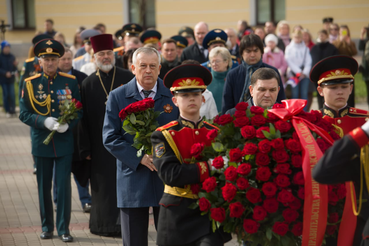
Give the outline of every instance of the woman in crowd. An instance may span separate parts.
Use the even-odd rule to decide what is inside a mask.
[[[69,46],[66,42],[64,34],[60,32],[57,32],[54,37],[54,39],[61,43],[62,44],[64,45],[62,46],[69,47]]]
[[[74,57],[78,49],[82,47],[83,45],[83,40],[81,38],[80,33],[85,29],[84,27],[80,27],[76,32],[74,36],[74,39],[73,44],[70,48],[71,52],[72,50],[73,56]]]
[[[290,27],[287,21],[285,20],[281,20],[283,21],[279,21],[279,23],[277,25],[277,33],[278,37],[282,39],[286,47],[288,46],[291,40],[290,35]]]
[[[302,32],[298,30],[293,33],[293,38],[290,44],[286,48],[285,54],[285,58],[288,64],[289,68],[287,75],[294,83],[292,90],[292,98],[308,99],[308,94],[310,82],[309,77],[311,66],[312,61],[309,49],[306,46],[302,39]],[[305,106],[304,110],[307,111],[308,107],[309,106]]]
[[[309,49],[310,51],[314,45],[315,45],[313,41],[312,40],[312,36],[309,31],[308,29],[302,29],[303,40],[305,44]]]
[[[362,51],[363,51],[362,62],[360,68],[360,72],[361,72],[366,85],[367,91],[368,92],[369,92],[369,26],[367,27],[363,27],[361,31],[361,35],[359,43],[359,50]],[[367,102],[369,106],[369,93],[368,93],[367,94]]]
[[[277,46],[278,42],[278,38],[273,34],[269,34],[265,37],[265,41],[266,47],[264,50],[263,58],[263,62],[276,68],[277,68],[280,74],[283,84],[285,81],[285,75],[288,65],[284,57],[284,52],[280,49]]]
[[[231,70],[232,66],[232,60],[230,52],[226,48],[222,47],[216,47],[211,50],[209,56],[209,60],[212,68],[211,72],[213,77],[211,84],[206,88],[212,92],[217,108],[218,112],[221,112],[222,106],[222,98],[224,85],[227,74]]]
[[[338,24],[334,23],[333,22],[330,26],[329,31],[329,42],[332,43],[336,40],[338,39],[339,35],[339,28]]]
[[[131,73],[132,71],[132,67],[131,69],[133,54],[137,49],[130,49],[126,51],[123,56],[123,68],[129,70]]]

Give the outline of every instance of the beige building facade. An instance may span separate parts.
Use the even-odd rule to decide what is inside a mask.
[[[209,29],[235,27],[238,20],[245,20],[252,26],[262,23],[272,18],[276,21],[283,18],[290,23],[291,27],[298,24],[310,30],[315,40],[316,34],[322,27],[322,17],[333,17],[335,22],[339,24],[347,24],[350,29],[352,38],[356,39],[360,38],[360,31],[363,26],[369,26],[369,0],[345,0],[311,0],[307,1],[295,0],[103,0],[58,0],[0,0],[0,19],[11,25],[5,33],[5,38],[11,43],[28,50],[31,40],[37,31],[44,31],[44,20],[50,18],[54,20],[54,30],[64,33],[68,44],[72,44],[74,34],[78,27],[83,26],[87,28],[91,28],[98,23],[104,23],[107,27],[107,33],[114,33],[126,23],[137,21],[140,17],[144,16],[147,27],[154,26],[162,33],[164,39],[176,34],[179,28],[185,25],[193,27],[199,20],[209,23]],[[140,10],[142,3],[147,7]]]

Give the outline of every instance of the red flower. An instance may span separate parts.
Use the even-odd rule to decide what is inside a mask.
[[[302,150],[300,142],[297,141],[293,139],[290,139],[286,141],[286,148],[290,150],[292,152],[301,152]]]
[[[261,221],[264,220],[267,215],[267,213],[265,209],[261,206],[255,206],[254,210],[253,211],[253,216],[252,218],[257,221]]]
[[[328,200],[329,204],[334,205],[332,206],[336,205],[339,200],[337,194],[333,191],[329,191],[328,194]]]
[[[216,136],[217,138],[218,132],[216,129],[213,129],[209,131],[206,136],[208,140],[213,141],[211,140],[215,139]]]
[[[246,112],[245,111],[237,110],[236,111],[234,114],[235,118],[247,117],[246,116]]]
[[[76,109],[81,109],[82,107],[82,103],[74,98],[73,97],[72,101],[75,105]]]
[[[242,128],[242,127],[250,124],[250,121],[248,117],[238,117],[240,118],[236,118],[233,122],[235,127],[237,127]]]
[[[251,165],[248,163],[244,163],[240,164],[237,168],[237,173],[241,174],[239,175],[244,175],[244,176],[248,175],[251,171]]]
[[[273,227],[272,231],[279,235],[284,236],[288,231],[288,225],[286,223],[280,222],[277,221],[273,226]]]
[[[271,142],[272,147],[277,150],[282,149],[284,149],[284,146],[283,139],[279,138],[275,139],[274,138]]]
[[[244,190],[248,188],[249,187],[249,183],[248,180],[242,177],[241,177],[239,178],[238,178],[236,183],[238,188],[241,190]]]
[[[259,166],[267,166],[269,164],[270,160],[268,155],[263,153],[257,153],[256,156],[255,163]]]
[[[333,235],[337,229],[337,225],[328,225],[326,231],[327,234],[329,235]]]
[[[210,193],[209,192],[213,191],[216,187],[217,186],[216,179],[215,177],[210,177],[208,178],[204,181],[202,185],[202,190],[203,188],[206,192]]]
[[[215,123],[219,125],[223,125],[223,126],[233,121],[233,117],[228,114],[223,114],[225,115],[217,116],[215,117],[214,122]]]
[[[339,199],[342,199],[346,197],[346,188],[345,184],[339,184],[337,188],[337,195]]]
[[[288,164],[277,164],[276,168],[274,170],[275,173],[284,174],[290,174],[293,172],[290,169],[290,165]]]
[[[260,141],[258,145],[259,151],[263,153],[269,153],[269,152],[271,149],[271,145],[269,140],[265,139],[265,140]]]
[[[275,114],[268,112],[267,116],[268,118],[268,122],[272,122],[271,123],[278,121],[279,119]]]
[[[251,139],[255,137],[256,135],[256,131],[254,127],[252,126],[247,126],[249,125],[242,127],[241,130],[241,135],[246,139]]]
[[[298,223],[294,224],[292,229],[291,230],[292,233],[296,236],[297,236],[297,237],[302,235],[303,227],[303,223],[301,222],[296,222]]]
[[[246,111],[248,107],[248,103],[246,102],[241,102],[239,103],[235,106],[236,111],[237,110],[238,112],[238,110],[242,111]]]
[[[211,208],[211,217],[212,219],[221,223],[224,221],[225,217],[225,209],[223,208]]]
[[[277,200],[282,203],[285,204],[290,203],[288,202],[293,202],[295,198],[291,192],[285,189],[284,189],[278,193],[278,195]]]
[[[191,189],[192,193],[197,195],[199,193],[200,189],[200,185],[198,184],[191,184]]]
[[[258,148],[258,146],[256,144],[252,143],[246,143],[244,146],[243,150],[243,154],[246,155],[251,155],[255,154]]]
[[[291,162],[292,166],[294,166],[296,168],[301,168],[302,166],[302,156],[298,154],[295,154],[291,155]]]
[[[294,201],[289,203],[289,207],[292,209],[296,210],[300,209],[302,205],[301,201],[297,198],[295,198]]]
[[[251,187],[246,193],[246,198],[252,203],[256,203],[261,202],[261,194],[259,190],[255,188],[253,188]]]
[[[320,149],[323,153],[330,147],[329,144],[326,143],[326,141],[320,138],[316,139],[316,141]]]
[[[336,140],[341,139],[341,137],[334,131],[332,131],[328,134],[333,138],[331,139]]]
[[[211,207],[211,205],[209,201],[204,197],[203,197],[199,199],[199,205],[200,211],[208,211]]]
[[[194,156],[195,158],[199,158],[204,148],[204,143],[196,143],[192,145],[191,148],[190,152],[191,156]]]
[[[257,106],[252,106],[250,109],[251,113],[254,114],[261,115],[263,114],[265,109],[261,107]]]
[[[301,187],[298,191],[298,197],[303,200],[305,199],[305,191],[304,187]]]
[[[336,213],[330,213],[329,216],[328,222],[330,223],[334,223],[338,222],[339,218],[339,217],[338,213],[334,212]]]
[[[262,189],[263,193],[267,196],[270,197],[275,195],[277,191],[277,188],[275,184],[271,182],[268,182],[263,184]]]
[[[283,188],[287,187],[291,184],[288,176],[283,174],[279,174],[274,180],[274,181],[277,185],[278,186]]]
[[[279,103],[275,103],[272,108],[273,109],[281,108],[285,108],[285,106],[284,105]]]
[[[228,202],[231,202],[235,196],[237,192],[237,188],[232,184],[231,183],[227,183],[221,188],[222,190],[222,195],[224,199]]]
[[[224,173],[226,180],[233,181],[238,177],[237,169],[235,167],[231,166],[230,166],[228,167],[227,167],[225,171],[224,172]]]
[[[254,115],[251,119],[251,125],[257,126],[261,126],[265,124],[266,122],[266,118],[262,115],[256,114],[258,115]]]
[[[298,132],[293,132],[292,137],[294,139],[298,141],[300,141],[299,138],[298,134],[296,133]]]
[[[259,227],[259,224],[255,221],[251,219],[245,219],[243,223],[243,227],[246,232],[250,234],[253,234],[257,232]]]
[[[261,139],[265,139],[266,138],[263,131],[265,131],[270,132],[270,128],[265,126],[264,127],[260,127],[260,128],[256,130],[256,137]]]
[[[304,176],[302,171],[301,171],[297,173],[296,173],[293,178],[293,183],[299,185],[303,185],[305,184],[304,180]]]
[[[224,167],[224,160],[222,156],[217,156],[219,157],[215,157],[212,162],[212,166],[217,169],[220,169]]]
[[[275,150],[272,152],[272,156],[274,160],[278,163],[284,163],[288,161],[289,157],[288,153],[284,150],[282,149],[280,150]]]
[[[268,181],[272,173],[271,172],[269,168],[267,167],[259,167],[256,172],[256,179],[260,181]]]
[[[242,156],[242,151],[238,148],[234,148],[229,151],[230,162],[241,162],[242,160],[243,154]]]
[[[327,132],[329,132],[333,130],[334,129],[332,125],[332,124],[327,121],[323,119],[320,120],[320,121],[315,124],[320,127]]]
[[[128,115],[125,109],[122,109],[119,114],[119,116],[122,121],[125,120],[125,119],[127,116]]]
[[[291,123],[290,123],[286,121],[280,120],[275,123],[275,128],[281,132],[282,133],[287,133],[292,127]]]
[[[279,201],[278,203],[277,199],[273,198],[266,198],[263,202],[263,208],[269,213],[273,213],[277,212],[279,205]]]
[[[240,218],[245,210],[245,209],[241,203],[242,202],[236,202],[234,203],[233,203],[229,205],[230,213],[230,217],[235,218]]]
[[[290,208],[285,209],[282,213],[283,218],[284,216],[285,221],[290,222],[294,222],[299,217],[299,213],[297,211]]]

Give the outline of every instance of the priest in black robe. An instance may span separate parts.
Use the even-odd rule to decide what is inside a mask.
[[[113,49],[113,42],[112,35],[108,34],[101,34],[91,38],[91,43],[95,52],[95,61],[98,68],[96,72],[92,74],[83,81],[81,90],[84,112],[80,130],[80,152],[81,158],[89,160],[90,164],[90,176],[92,203],[89,226],[91,233],[103,236],[119,236],[121,232],[119,217],[120,210],[117,207],[116,184],[116,159],[104,148],[102,138],[102,131],[105,112],[106,102],[110,92],[116,88],[130,81],[134,76],[130,71],[115,66],[115,61]]]

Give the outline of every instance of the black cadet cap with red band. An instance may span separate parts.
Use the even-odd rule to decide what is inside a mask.
[[[62,57],[64,54],[64,46],[59,42],[53,39],[44,39],[40,41],[34,46],[34,52],[35,56],[40,57],[49,56],[53,56]]]
[[[180,93],[205,91],[207,87],[212,81],[212,76],[208,69],[203,66],[194,64],[184,64],[186,65],[181,65],[174,68],[169,71],[165,76],[163,80],[165,87],[169,88],[172,93]]]
[[[114,48],[113,42],[113,38],[111,34],[100,34],[90,38],[91,44],[94,51],[94,53],[105,50],[113,50]]]
[[[327,85],[347,83],[354,83],[354,76],[358,70],[358,63],[354,58],[347,56],[337,55],[339,56],[331,56],[324,59],[318,62],[312,69],[310,73],[310,79],[313,83],[317,83],[317,85]]]

